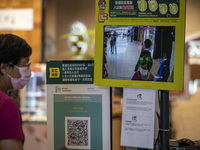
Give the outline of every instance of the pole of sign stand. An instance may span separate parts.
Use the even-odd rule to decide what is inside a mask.
[[[161,100],[160,115],[160,126],[161,140],[162,148],[160,149],[169,150],[169,91],[165,91],[161,90]]]

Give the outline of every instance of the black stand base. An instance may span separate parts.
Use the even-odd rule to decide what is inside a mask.
[[[161,140],[162,148],[165,150],[169,150],[169,91],[162,91],[161,89],[161,100],[160,115],[160,126]]]

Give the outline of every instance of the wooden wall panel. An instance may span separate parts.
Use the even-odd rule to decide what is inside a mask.
[[[30,62],[33,63],[37,63],[41,62],[41,51],[42,51],[41,47],[42,41],[41,42],[42,30],[42,0],[0,0],[0,9],[9,8],[9,9],[16,8],[32,8],[34,12],[34,29],[30,31],[0,31],[0,34],[5,33],[10,33],[15,34],[23,38],[29,43],[32,48],[33,52],[30,58]]]

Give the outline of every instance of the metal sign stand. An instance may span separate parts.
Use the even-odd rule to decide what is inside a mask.
[[[160,115],[160,126],[161,140],[161,144],[163,149],[165,150],[169,150],[169,91],[165,91],[161,90],[161,100]]]

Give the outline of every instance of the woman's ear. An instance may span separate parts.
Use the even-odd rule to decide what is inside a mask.
[[[0,68],[0,70],[2,74],[6,74],[7,73],[6,68],[6,64],[5,63],[1,63]]]

